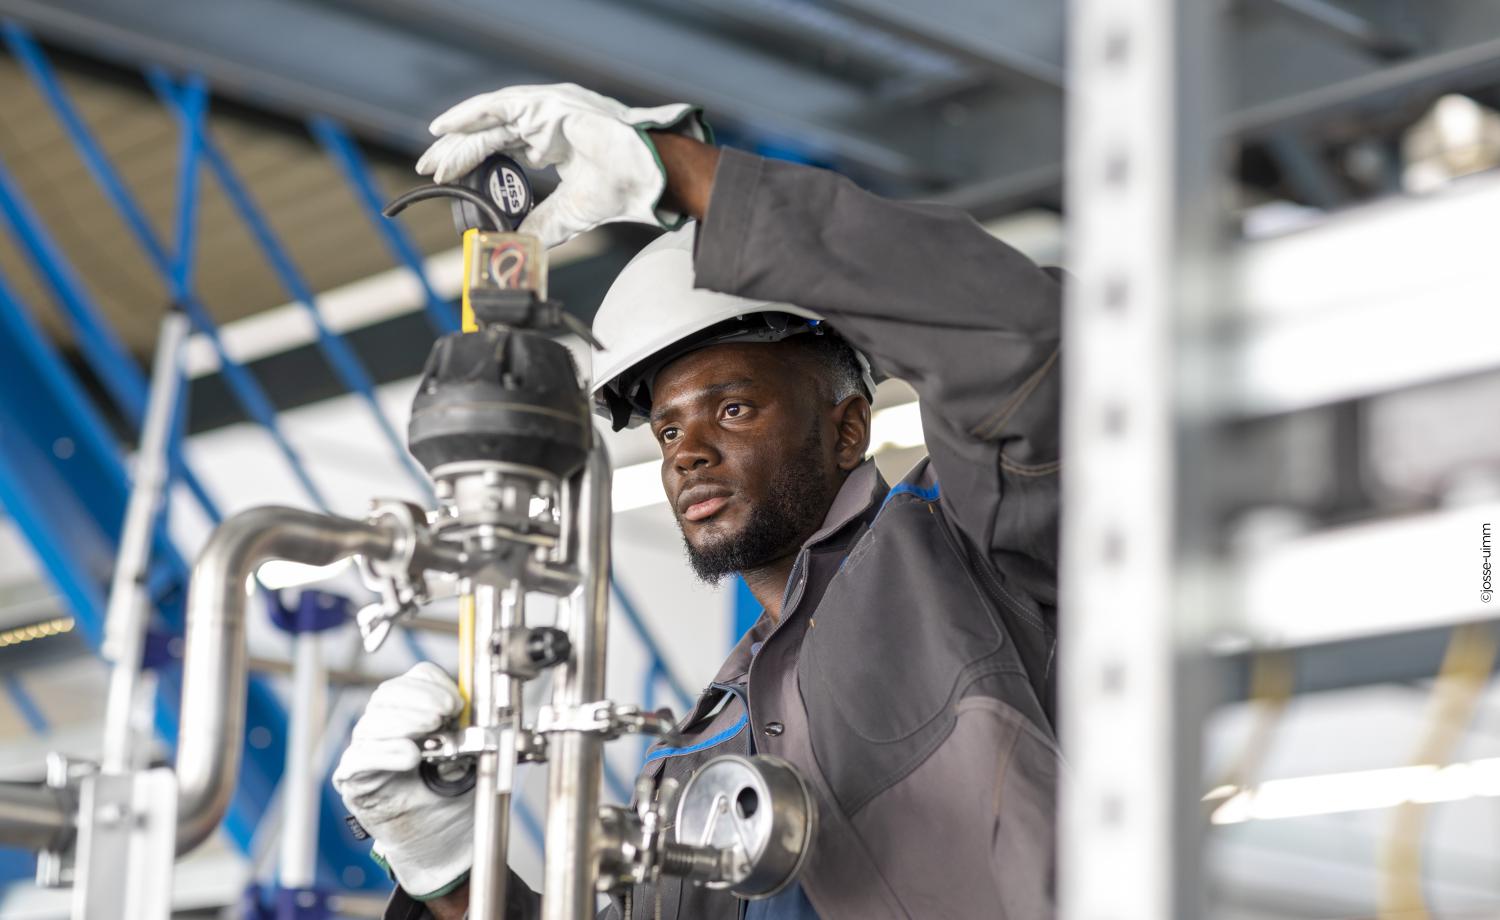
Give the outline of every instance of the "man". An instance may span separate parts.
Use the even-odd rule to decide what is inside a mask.
[[[630,890],[606,911],[615,918],[823,918],[1042,918],[1052,914],[1055,786],[1060,765],[1052,719],[1058,489],[1059,282],[954,209],[884,201],[827,172],[715,149],[690,108],[631,109],[575,86],[512,88],[467,100],[433,123],[439,139],[418,165],[441,181],[457,178],[497,148],[558,169],[562,184],[522,226],[551,245],[610,220],[698,224],[647,246],[613,286],[595,326],[608,351],[596,354],[595,400],[618,426],[645,421],[663,450],[662,479],[696,571],[709,580],[739,572],[765,610],[679,727],[683,738],[649,751],[645,772],[680,779],[718,753],[769,753],[788,759],[806,777],[819,803],[819,828],[799,882],[771,899],[750,903],[672,879]],[[334,778],[352,811],[371,830],[400,886],[390,917],[463,916],[470,830],[460,806],[442,806],[414,779],[415,736],[433,729],[460,705],[452,682],[430,664],[378,689]],[[865,356],[917,388],[930,456],[890,488],[866,457],[870,412]],[[514,884],[511,914],[535,916],[538,896]]]

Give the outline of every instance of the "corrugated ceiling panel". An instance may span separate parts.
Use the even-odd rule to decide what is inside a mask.
[[[0,56],[0,157],[79,273],[96,302],[133,351],[144,357],[150,352],[168,292],[145,254],[95,185],[60,124],[13,59]],[[296,126],[230,112],[211,113],[210,129],[315,291],[329,289],[391,267],[395,263],[341,176],[313,141]],[[175,240],[179,133],[175,121],[135,75],[61,70],[60,77],[79,110],[161,238],[171,247]],[[228,322],[286,302],[289,298],[206,167],[201,172],[196,268],[198,294],[218,322]],[[71,331],[10,234],[0,234],[0,270],[48,330],[63,344],[71,343]],[[401,218],[420,250],[431,253],[457,243],[445,208],[419,206]],[[373,167],[377,183],[388,195],[414,184],[419,178],[405,166],[377,160]]]

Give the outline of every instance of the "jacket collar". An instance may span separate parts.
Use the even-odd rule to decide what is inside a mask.
[[[878,511],[889,488],[872,459],[867,459],[848,476],[833,500],[821,526],[803,545],[804,552],[828,540],[852,522],[872,515]],[[714,678],[715,683],[736,682],[747,674],[753,657],[752,646],[764,641],[778,625],[762,614],[751,629],[736,644]]]
[[[878,510],[889,488],[872,459],[866,459],[862,464],[849,474],[833,501],[821,527],[802,546],[807,549],[826,540],[856,519],[860,518],[873,509]]]

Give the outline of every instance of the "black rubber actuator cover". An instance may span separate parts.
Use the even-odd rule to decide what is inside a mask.
[[[428,471],[459,461],[492,460],[538,467],[564,479],[584,465],[591,437],[589,403],[578,383],[573,359],[565,346],[537,333],[510,328],[486,327],[474,333],[453,333],[437,341],[430,353],[413,406],[408,435],[410,451]]]

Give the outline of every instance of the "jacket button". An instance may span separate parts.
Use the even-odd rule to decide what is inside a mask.
[[[766,736],[773,737],[780,736],[784,731],[784,724],[778,721],[771,721],[766,723],[763,731]]]

